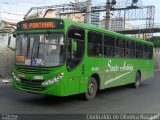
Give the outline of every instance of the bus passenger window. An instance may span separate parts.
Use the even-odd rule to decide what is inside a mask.
[[[145,59],[149,58],[148,50],[148,46],[149,45],[145,44],[143,46],[143,58]]]
[[[148,50],[149,54],[149,59],[152,59],[153,57],[153,46],[149,46],[149,52]]]
[[[102,39],[102,34],[97,33],[92,31],[89,31],[88,34],[88,55],[91,56],[102,56],[103,55],[103,51],[102,42],[103,44]]]
[[[128,58],[135,58],[136,57],[135,50],[135,42],[130,40],[127,40],[127,50]]]
[[[105,35],[104,38],[104,54],[105,56],[114,57],[116,53],[115,48],[115,38],[107,35]]]
[[[138,42],[136,42],[136,58],[143,58],[143,52],[142,47],[143,49],[143,44]]]

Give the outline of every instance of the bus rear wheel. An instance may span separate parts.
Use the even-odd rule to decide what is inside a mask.
[[[97,82],[95,78],[91,77],[88,82],[87,91],[87,92],[83,94],[83,98],[88,101],[95,98],[97,93]]]
[[[133,85],[134,88],[138,88],[140,86],[141,82],[141,76],[139,72],[136,73],[135,83]]]

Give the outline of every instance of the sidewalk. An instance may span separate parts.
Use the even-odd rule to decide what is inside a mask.
[[[154,70],[155,72],[160,71],[160,69],[156,69]]]

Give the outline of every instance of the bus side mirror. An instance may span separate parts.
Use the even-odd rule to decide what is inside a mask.
[[[12,47],[11,46],[11,39],[12,37],[10,35],[8,39],[8,43],[7,47],[12,50],[15,51],[17,49]]]
[[[16,33],[13,33],[13,37],[16,38],[17,34],[16,36]]]
[[[71,47],[72,53],[78,52],[77,51],[77,41],[73,40],[71,42],[72,49]]]

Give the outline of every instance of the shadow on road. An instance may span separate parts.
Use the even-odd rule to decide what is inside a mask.
[[[48,106],[52,106],[62,104],[69,103],[75,101],[73,102],[78,101],[79,101],[80,97],[79,95],[75,95],[64,97],[50,96],[40,95],[36,95],[34,96],[33,96],[29,98],[29,96],[26,100],[26,98],[24,99],[20,99],[19,101],[24,103],[38,105]]]
[[[77,102],[81,102],[83,103],[88,101],[83,100],[81,97],[81,95],[74,95],[65,97],[49,96],[41,95],[37,95],[28,93],[27,92],[25,96],[22,95],[20,98],[16,99],[20,102],[27,104],[36,105],[51,106],[55,106],[64,104],[68,103],[66,104],[72,103],[72,104]],[[98,91],[97,97],[94,99],[98,99],[100,97],[110,97],[114,95],[115,96],[117,94],[122,94],[123,91],[125,95],[125,92],[129,92],[134,90],[138,91],[138,90],[140,91],[144,89],[142,88],[145,88],[150,85],[147,83],[142,83],[140,87],[140,88],[137,89],[133,88],[132,88],[128,85],[120,86],[118,87],[110,88]],[[24,92],[20,92],[20,94],[24,94]],[[92,101],[94,101],[93,99]],[[135,93],[136,95],[136,92]]]
[[[147,83],[143,83],[145,82],[141,83],[140,87],[136,89],[137,88],[134,88],[130,85],[126,85],[114,87],[101,90],[98,92],[98,95],[102,95],[107,94],[107,95],[116,94],[120,92],[122,93],[122,92],[126,91],[135,90],[139,90],[144,88],[150,85]]]

